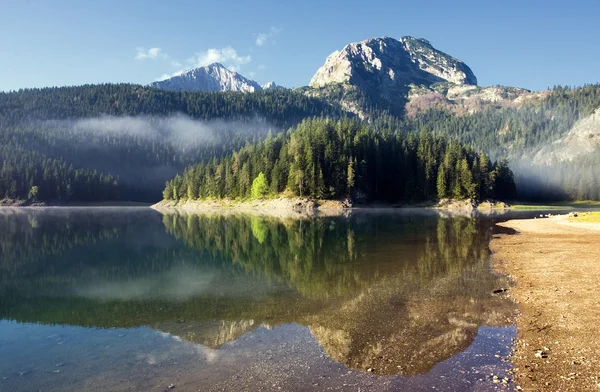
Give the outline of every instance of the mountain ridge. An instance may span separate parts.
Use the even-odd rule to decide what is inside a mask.
[[[256,82],[228,69],[220,63],[216,62],[203,67],[194,68],[165,80],[151,83],[152,87],[166,90],[185,91],[221,92],[223,91],[252,92],[261,91],[262,87]]]
[[[321,87],[333,83],[348,83],[364,87],[371,87],[377,82],[384,87],[395,87],[406,86],[411,83],[429,85],[434,83],[447,81],[457,84],[468,84],[477,85],[477,79],[469,67],[461,61],[443,52],[436,49],[426,40],[406,36],[398,40],[390,37],[377,37],[348,44],[342,49],[334,52],[327,57],[324,65],[319,68],[311,80],[309,86],[314,87]]]
[[[347,108],[355,108],[354,112],[362,118],[370,117],[365,107],[377,107],[389,110],[396,114],[403,112],[413,85],[428,89],[437,84],[444,83],[452,85],[477,85],[477,79],[472,70],[463,62],[433,47],[428,40],[406,36],[399,39],[384,36],[351,43],[332,53],[326,58],[325,62],[316,72],[309,83],[310,87],[320,91],[317,95],[336,99],[341,106]],[[356,95],[362,96],[366,99],[359,109],[351,102]]]

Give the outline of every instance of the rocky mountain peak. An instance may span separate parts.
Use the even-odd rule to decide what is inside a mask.
[[[278,85],[274,82],[272,81],[265,83],[262,87],[263,90],[273,90],[286,89],[285,87]]]
[[[335,52],[328,56],[325,63],[316,73],[310,83],[310,87],[320,87],[335,83],[345,83],[357,86],[366,90],[379,92],[384,98],[391,98],[399,93],[406,94],[408,84],[424,85],[428,86],[435,83],[442,82],[476,85],[477,79],[469,67],[461,61],[452,57],[447,54],[436,49],[427,40],[410,37],[403,37],[398,40],[390,37],[378,37],[346,45],[343,49]]]
[[[165,80],[152,83],[152,87],[169,90],[186,91],[198,91],[215,92],[222,91],[253,92],[262,90],[260,85],[254,81],[246,78],[238,73],[228,69],[220,63],[213,63],[206,66],[193,69],[184,72],[178,75]]]

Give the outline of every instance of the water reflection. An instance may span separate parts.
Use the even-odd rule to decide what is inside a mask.
[[[376,374],[407,376],[428,373],[433,366],[465,350],[473,341],[480,326],[506,326],[514,307],[491,291],[507,285],[503,278],[491,273],[488,265],[490,224],[484,220],[466,217],[441,217],[434,212],[379,214],[356,214],[345,218],[283,219],[238,215],[159,215],[149,211],[95,210],[53,210],[4,210],[0,215],[0,318],[42,324],[129,328],[147,326],[213,350],[259,328],[293,323],[307,327],[329,357],[351,369],[368,370]]]

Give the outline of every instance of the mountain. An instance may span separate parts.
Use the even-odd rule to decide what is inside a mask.
[[[365,94],[371,100],[370,104],[380,106],[383,101],[388,107],[396,111],[402,110],[410,89],[409,85],[429,86],[442,82],[448,82],[454,85],[477,85],[477,79],[469,67],[461,61],[434,48],[428,40],[409,37],[403,37],[398,40],[390,37],[382,37],[349,44],[328,56],[324,65],[318,69],[310,82],[310,87],[327,90],[342,85],[344,90],[341,95],[345,98],[349,95],[357,95],[352,90],[360,90],[357,94]],[[342,106],[348,106],[348,99],[340,99]]]
[[[439,82],[451,82],[455,84],[464,84],[477,85],[477,79],[469,67],[461,61],[454,58],[434,48],[427,40],[410,37],[403,37],[398,40],[388,37],[382,37],[349,44],[344,47],[341,51],[337,51],[328,56],[324,65],[316,72],[310,83],[310,87],[321,87],[331,83],[348,83],[363,87],[376,87],[382,90],[403,86],[407,86],[412,83],[419,85],[429,85]]]
[[[254,81],[246,78],[236,72],[230,70],[219,63],[214,63],[207,66],[189,70],[181,74],[165,80],[152,83],[152,87],[168,90],[185,91],[219,92],[223,91],[246,92],[254,92],[262,90],[261,86]]]
[[[401,39],[376,38],[349,45],[330,56],[312,80],[312,86],[284,90],[271,81],[262,87],[219,64],[213,64],[149,86],[126,84],[87,85],[57,88],[29,89],[0,93],[0,179],[0,199],[39,201],[90,201],[105,200],[158,201],[166,180],[199,163],[220,159],[248,144],[256,144],[268,136],[297,125],[307,118],[322,117],[338,120],[357,117],[367,123],[372,130],[410,135],[425,132],[455,140],[485,154],[493,161],[507,158],[514,173],[520,197],[541,200],[551,195],[553,200],[600,199],[596,168],[600,165],[600,85],[588,85],[578,88],[555,86],[552,90],[533,92],[521,88],[499,86],[481,87],[470,69],[460,61],[433,48],[427,40],[406,37]],[[356,182],[365,177],[364,170],[371,167],[372,157],[352,164]],[[318,190],[322,191],[319,172],[309,169],[316,176]],[[323,180],[331,173],[323,169]],[[250,93],[233,93],[229,91],[254,91]],[[407,139],[411,147],[417,139]],[[211,92],[189,91],[203,89]]]
[[[271,90],[286,89],[285,87],[277,85],[275,82],[270,81],[263,85],[262,88],[264,90]]]

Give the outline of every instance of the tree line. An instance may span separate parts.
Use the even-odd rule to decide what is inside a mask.
[[[504,159],[493,163],[483,154],[478,154],[472,149],[441,136],[434,137],[424,129],[418,134],[375,130],[361,122],[349,120],[334,120],[316,118],[305,120],[293,129],[255,144],[250,144],[227,156],[189,167],[167,183],[162,195],[166,200],[220,198],[243,199],[281,194],[319,199],[350,198],[368,201],[419,201],[439,198],[508,199],[515,197],[516,191],[512,173]]]
[[[71,202],[75,201],[84,202],[119,200],[118,180],[109,174],[100,173],[95,170],[74,168],[63,160],[50,158],[36,152],[25,150],[17,145],[6,144],[0,146],[0,198],[15,200],[27,200],[31,202],[44,201]]]
[[[153,202],[160,199],[165,182],[200,162],[208,166],[215,158],[219,162],[236,150],[239,154],[248,145],[260,144],[271,133],[270,143],[276,142],[279,133],[296,125],[305,118],[320,117],[336,120],[353,119],[353,115],[333,103],[342,99],[354,102],[369,115],[368,123],[372,130],[387,148],[393,135],[407,145],[415,144],[424,128],[434,140],[439,137],[457,141],[477,151],[486,153],[488,160],[500,162],[504,156],[512,163],[519,198],[577,200],[584,198],[600,199],[593,169],[578,172],[578,164],[593,168],[600,160],[600,149],[580,160],[548,166],[532,166],[530,157],[542,147],[564,137],[576,121],[594,112],[600,105],[600,85],[589,85],[578,89],[556,86],[552,91],[513,107],[488,107],[475,113],[458,115],[436,106],[413,117],[399,115],[397,111],[379,105],[358,89],[332,88],[324,92],[307,88],[295,90],[270,90],[253,93],[212,93],[167,91],[131,84],[104,84],[71,87],[31,89],[0,93],[0,158],[3,169],[0,186],[0,197],[28,198],[31,190],[37,187],[37,200],[124,200]],[[69,124],[82,119],[103,118],[150,118],[150,122],[177,114],[204,121],[225,120],[225,125],[213,130],[210,139],[191,143],[187,140],[175,140],[166,133],[150,136],[146,133],[87,131],[74,131]],[[408,186],[382,186],[381,178],[367,185],[362,157],[349,163],[359,185],[353,189],[361,196],[362,188],[369,189],[365,197],[389,198],[390,193],[402,199],[420,199],[437,194],[437,177],[432,180],[430,166],[423,181],[407,180]],[[340,196],[348,193],[338,178],[326,179],[329,172],[338,177],[341,169],[334,170],[327,165],[319,166],[328,186],[305,184],[309,177],[319,183],[319,171],[291,169],[300,180],[288,187],[304,195]],[[233,190],[236,197],[251,197],[251,185],[260,172],[253,169],[261,165],[247,163],[251,170],[249,182],[245,176],[236,186],[245,191]],[[288,173],[276,174],[275,186],[268,167],[262,170],[270,192],[287,188],[289,182]],[[459,191],[445,172],[457,169],[444,167],[444,175],[439,179],[445,196],[475,192]],[[378,160],[371,156],[366,159],[370,177]],[[48,173],[56,176],[54,182],[49,181]],[[284,159],[275,170],[283,170]],[[440,168],[437,161],[435,165],[436,177]],[[295,164],[304,165],[304,157]],[[377,152],[388,153],[382,146]],[[485,185],[474,180],[482,190]],[[422,185],[426,190],[414,191]],[[80,190],[73,194],[75,185]]]
[[[273,90],[254,93],[214,93],[166,91],[130,84],[103,84],[59,88],[27,89],[0,94],[0,168],[0,198],[47,201],[72,201],[123,200],[152,202],[160,200],[164,182],[184,170],[186,166],[222,156],[243,146],[264,139],[268,133],[293,125],[309,115],[341,117],[347,113],[317,98],[289,90]],[[147,128],[154,127],[164,119],[183,114],[189,120],[203,120],[207,131],[202,135],[194,134],[182,139],[171,133],[161,130],[155,135],[149,129],[132,132],[127,127],[118,131],[108,132],[102,129],[74,129],[81,119],[94,119],[111,121],[115,119],[147,119]],[[223,120],[215,126],[210,121]]]

